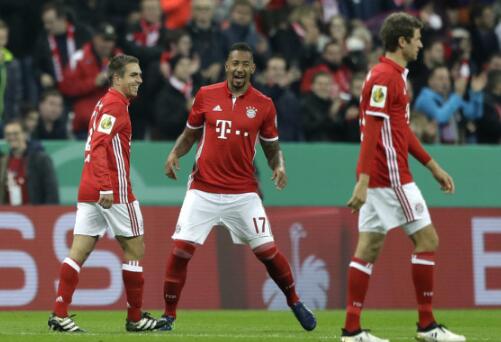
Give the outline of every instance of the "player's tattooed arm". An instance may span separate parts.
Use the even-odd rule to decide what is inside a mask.
[[[202,133],[201,129],[193,130],[195,129],[185,128],[182,134],[178,138],[165,163],[165,173],[168,177],[173,179],[177,179],[176,170],[180,170],[179,163],[179,158],[183,156],[188,153],[195,142],[200,139]]]
[[[287,184],[287,177],[285,169],[285,160],[278,141],[267,141],[261,140],[262,148],[267,159],[270,167],[273,171],[272,179],[275,184],[277,189],[282,190]]]
[[[196,141],[200,139],[202,133],[202,129],[191,129],[186,127],[182,133],[178,138],[171,152],[171,153],[175,153],[178,158],[182,157],[190,151],[193,145]]]

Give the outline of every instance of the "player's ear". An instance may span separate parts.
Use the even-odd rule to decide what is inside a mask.
[[[255,63],[252,63],[251,68],[251,74],[255,74],[254,73],[256,69],[256,67]]]

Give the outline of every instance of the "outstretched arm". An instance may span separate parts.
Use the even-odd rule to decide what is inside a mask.
[[[261,145],[268,162],[269,167],[273,170],[273,174],[271,179],[274,181],[275,185],[278,190],[282,190],[287,184],[287,177],[285,169],[285,164],[284,157],[279,144],[278,140],[273,141],[269,141],[261,140]]]
[[[200,137],[202,133],[202,129],[193,129],[186,127],[183,132],[178,138],[173,148],[169,154],[166,161],[165,166],[165,173],[168,177],[173,179],[177,179],[176,170],[180,170],[179,163],[179,158],[183,156],[188,153],[193,145]]]

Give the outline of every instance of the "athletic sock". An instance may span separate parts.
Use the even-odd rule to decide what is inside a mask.
[[[71,303],[73,294],[77,286],[79,279],[79,273],[81,268],[81,264],[68,257],[63,260],[60,271],[60,276],[57,294],[57,297],[54,304],[54,308],[53,313],[58,317],[68,317],[68,307]]]
[[[370,278],[372,271],[373,263],[366,262],[359,258],[353,257],[349,265],[348,278],[348,298],[346,312],[345,330],[349,332],[353,332],[361,329],[360,318],[363,305],[368,288]]]
[[[141,312],[143,293],[144,280],[143,273],[143,268],[138,260],[127,260],[122,265],[122,275],[126,293],[127,303],[127,321],[138,322],[141,318]]]
[[[422,252],[413,254],[411,259],[412,267],[412,277],[415,289],[418,307],[419,321],[419,327],[423,329],[435,322],[435,319],[432,310],[433,289],[435,260],[435,256],[434,252]]]
[[[185,242],[181,240],[174,240],[174,247],[167,261],[164,285],[164,298],[165,306],[164,315],[169,316],[176,317],[176,311],[180,296],[186,280],[187,272],[187,267],[190,260],[194,253],[196,248],[193,244]]]
[[[262,251],[255,252],[255,254],[260,261],[264,264],[270,276],[282,291],[286,297],[288,306],[291,306],[300,300],[295,289],[295,284],[291,268],[285,256],[279,251],[275,245]]]

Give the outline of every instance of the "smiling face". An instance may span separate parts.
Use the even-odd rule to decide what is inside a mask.
[[[242,92],[246,90],[250,82],[250,78],[255,71],[255,66],[251,52],[247,51],[234,50],[230,53],[226,62],[225,67],[226,75],[229,87],[232,92]]]
[[[124,70],[123,76],[116,74],[114,78],[114,87],[116,88],[128,98],[132,98],[137,96],[139,87],[142,82],[142,73],[139,64],[135,63],[130,63],[125,65]]]

